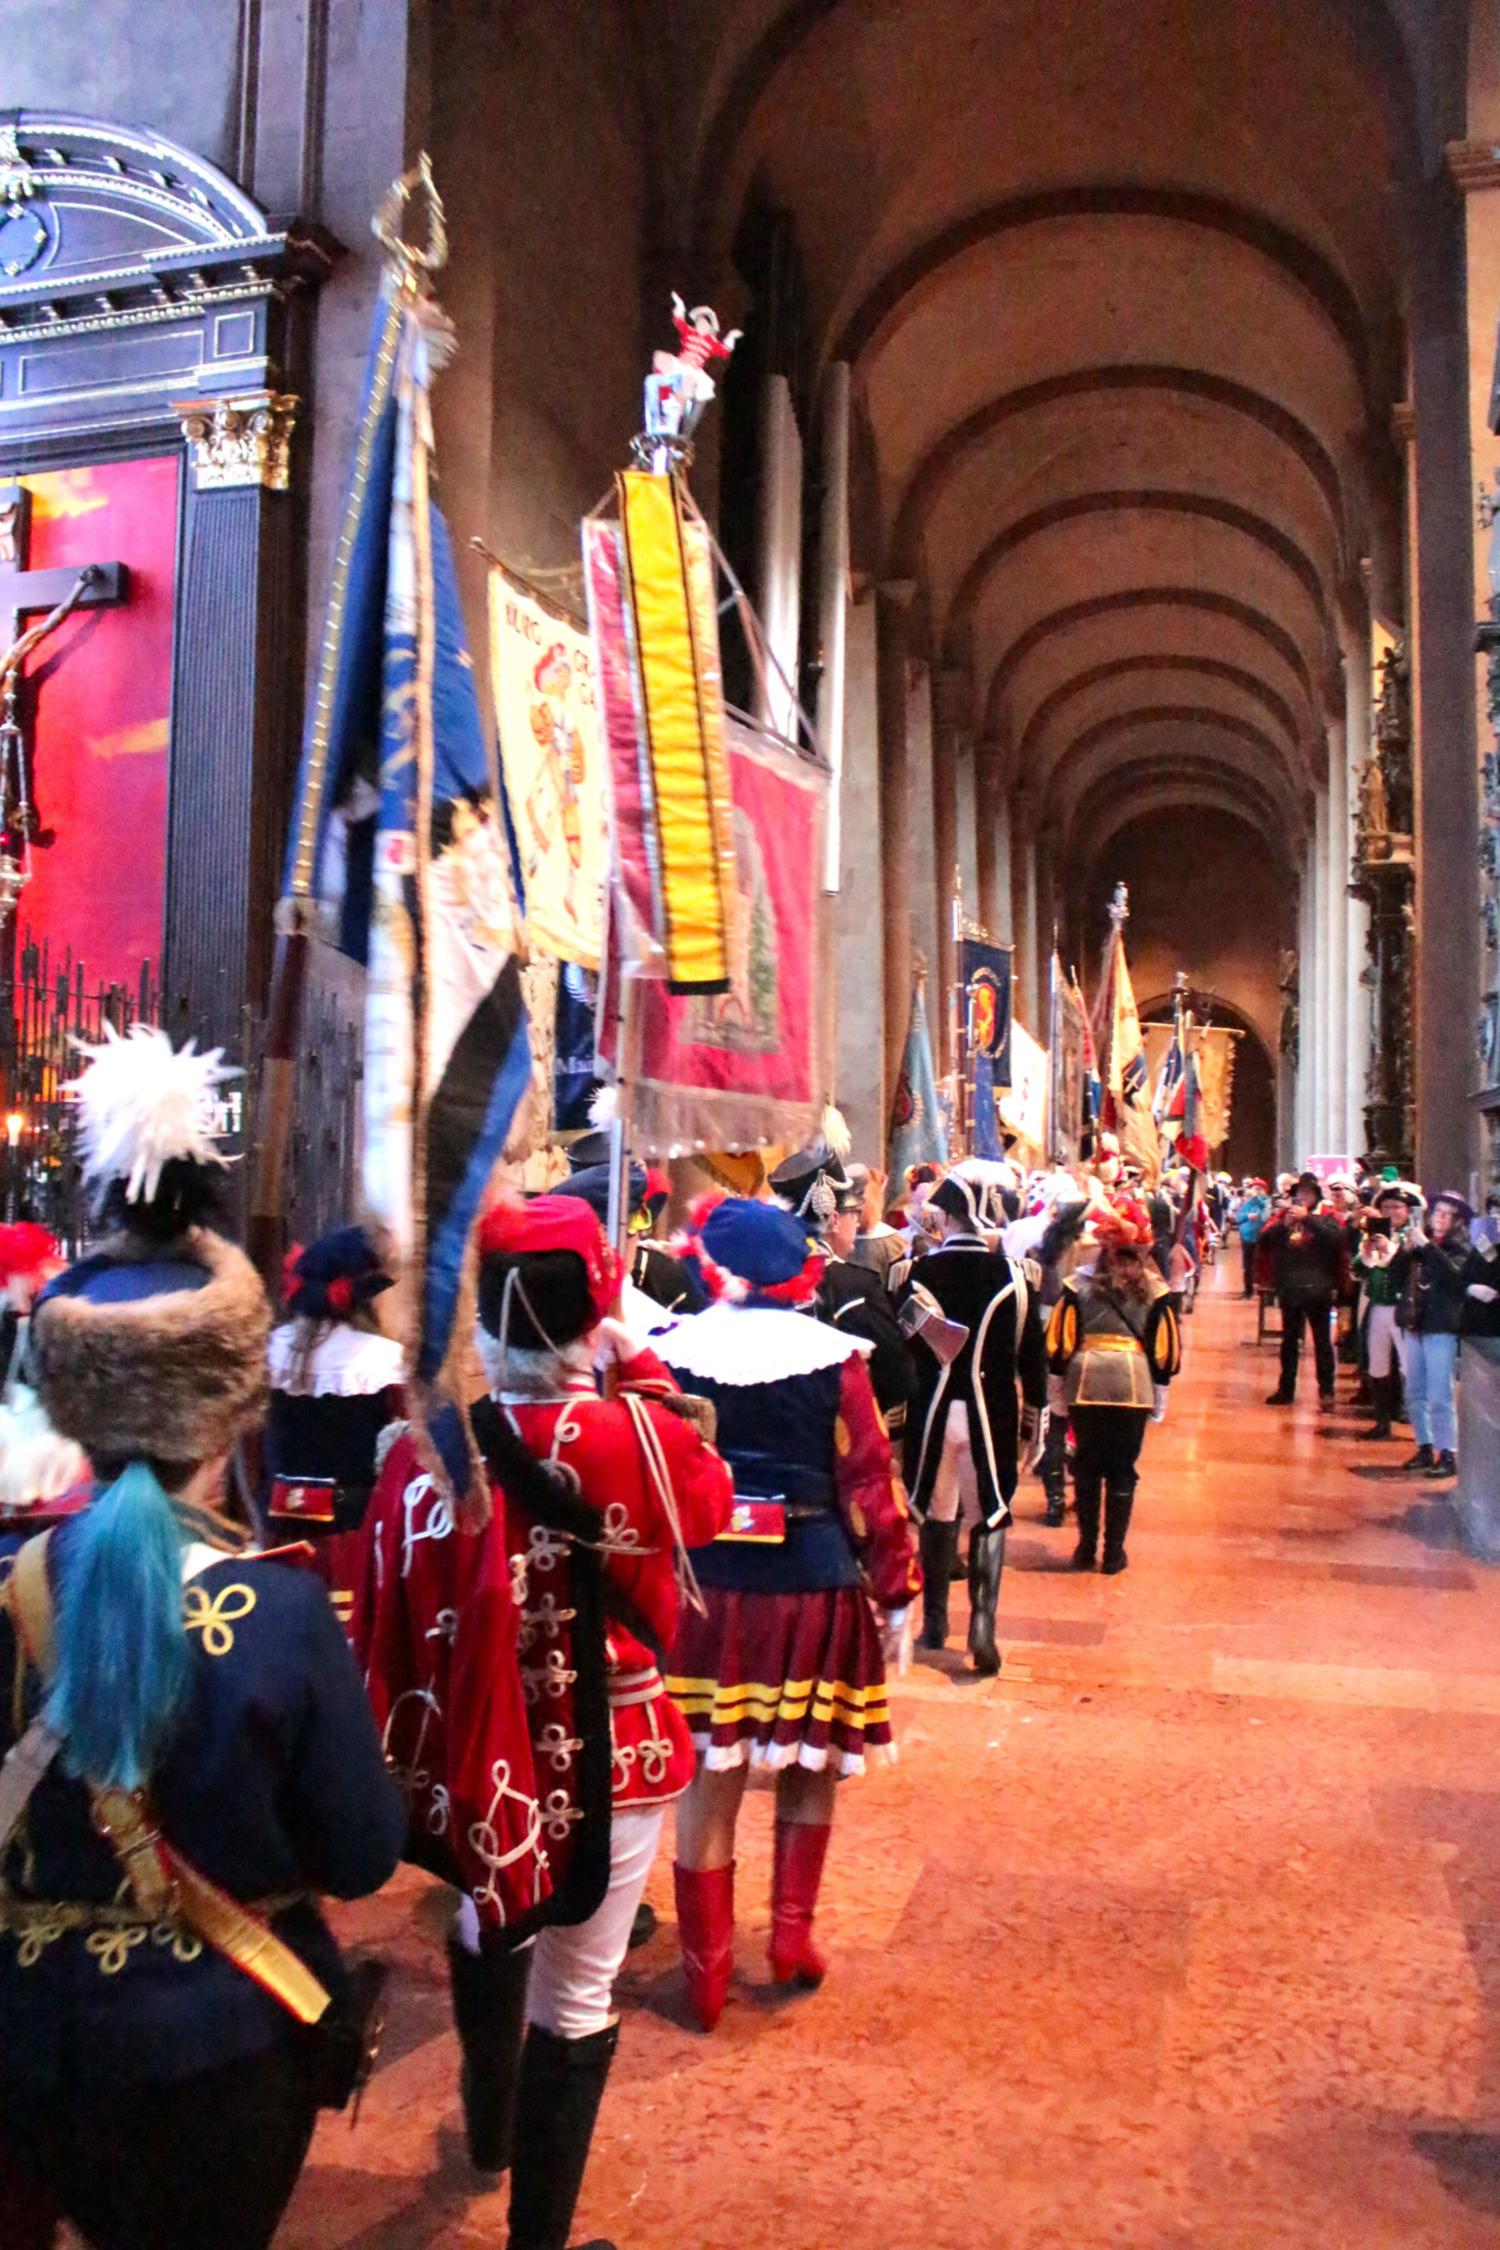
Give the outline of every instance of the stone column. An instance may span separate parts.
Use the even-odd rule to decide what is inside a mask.
[[[824,377],[821,429],[822,508],[820,522],[819,636],[821,655],[818,689],[817,724],[821,746],[832,770],[827,851],[830,888],[839,883],[842,807],[841,777],[845,750],[845,715],[850,561],[848,489],[849,483],[849,368],[845,362],[831,364]]]
[[[1500,306],[1500,50],[1495,45],[1500,13],[1493,0],[1474,8],[1470,46],[1488,58],[1483,76],[1471,76],[1469,130],[1486,136],[1448,148],[1449,168],[1464,197],[1471,486],[1490,488],[1492,508],[1500,494],[1500,400],[1494,393],[1496,319]],[[1476,754],[1481,761],[1476,854],[1483,850],[1475,1016],[1481,1011],[1491,1032],[1496,1025],[1500,984],[1500,787],[1493,762],[1500,740],[1492,699],[1497,675],[1492,646],[1475,672]],[[1488,1062],[1476,1061],[1471,1082],[1483,1091],[1486,1145],[1473,1182],[1477,1198],[1500,1174],[1500,1055],[1490,1050]],[[1475,516],[1472,574],[1476,614],[1500,621],[1493,570],[1500,534]]]
[[[1297,1055],[1295,1118],[1295,1144],[1289,1161],[1294,1168],[1303,1163],[1315,1139],[1313,1027],[1316,981],[1315,854],[1313,834],[1308,833],[1301,868],[1299,907],[1299,1039]]]
[[[1034,992],[1037,969],[1038,917],[1038,842],[1030,799],[1020,794],[1016,802],[1016,820],[1013,832],[1015,869],[1017,874],[1015,989],[1017,996],[1017,1012],[1035,1036]]]
[[[848,1121],[857,1151],[873,1161],[882,1161],[889,1106],[886,1081],[887,1011],[884,970],[888,949],[888,852],[881,819],[882,778],[878,726],[877,602],[873,595],[849,605],[845,625],[842,782],[838,891],[832,902],[834,971],[833,1051],[835,1096]]]
[[[910,665],[907,730],[908,789],[907,850],[909,864],[911,941],[914,953],[926,965],[929,1017],[935,1026],[943,1021],[950,996],[938,987],[944,921],[950,919],[951,865],[946,875],[940,874],[937,857],[937,802],[932,673],[924,661]],[[934,1028],[934,1048],[939,1042]]]
[[[1306,993],[1311,1006],[1304,1018],[1310,1052],[1310,1088],[1309,1121],[1313,1146],[1302,1154],[1326,1153],[1328,1132],[1327,1029],[1329,1018],[1329,998],[1327,924],[1327,823],[1328,805],[1326,785],[1316,789],[1311,863],[1312,939],[1311,981]]]
[[[1002,863],[1004,806],[990,745],[981,741],[974,747],[975,810],[976,826],[975,847],[979,920],[997,942],[1004,942],[1010,933],[1007,908],[1008,868]]]
[[[1362,601],[1347,612],[1342,624],[1346,702],[1345,736],[1349,818],[1346,830],[1345,881],[1349,994],[1346,1060],[1346,1144],[1355,1156],[1367,1148],[1365,1110],[1368,1094],[1370,1031],[1370,1000],[1365,978],[1369,968],[1369,907],[1365,900],[1348,892],[1349,867],[1353,857],[1353,831],[1366,764],[1372,752],[1371,706],[1372,656],[1368,608]]]
[[[1046,1044],[1050,964],[1055,923],[1058,917],[1057,884],[1061,858],[1061,831],[1056,821],[1048,821],[1038,834],[1034,941],[1028,980],[1029,1028],[1040,1043]]]
[[[936,952],[929,959],[929,1009],[939,1073],[953,1068],[953,996],[957,974],[953,902],[959,852],[960,728],[966,679],[961,669],[935,666],[930,677],[933,739],[932,806]],[[973,913],[972,902],[965,900],[965,911]]]
[[[1473,1099],[1478,1077],[1472,1030],[1480,988],[1479,903],[1473,498],[1476,480],[1462,211],[1449,179],[1427,183],[1416,216],[1409,323],[1416,480],[1414,561],[1415,615],[1417,949],[1415,1026],[1418,1171],[1426,1181],[1469,1185],[1477,1166],[1478,1132]],[[1495,305],[1485,305],[1484,383],[1493,364]]]
[[[895,1084],[910,1011],[912,988],[912,891],[910,859],[908,720],[910,612],[916,586],[913,580],[892,580],[879,585],[877,613],[879,790],[879,842],[884,918],[884,986],[885,1084]]]
[[[1348,1024],[1352,1013],[1348,951],[1347,885],[1349,852],[1348,791],[1346,736],[1343,718],[1330,722],[1327,732],[1328,777],[1325,848],[1327,881],[1325,930],[1328,971],[1328,1016],[1325,1030],[1328,1148],[1329,1152],[1358,1154],[1347,1147],[1347,1070]]]
[[[187,492],[174,701],[163,1001],[172,1031],[242,1051],[245,1003],[261,997],[269,967],[271,918],[289,809],[298,681],[285,653],[292,642],[293,538],[289,462],[296,398],[262,392],[181,410],[187,449]]]
[[[960,727],[954,734],[955,778],[957,810],[957,864],[965,917],[975,921],[983,922],[979,865],[979,824],[975,742],[972,732]]]
[[[1002,783],[1002,744],[994,738],[983,738],[976,747],[980,811],[981,854],[988,836],[992,853],[993,893],[986,893],[981,855],[981,895],[986,898],[986,921],[1000,942],[1013,942],[1014,930],[1011,878],[1011,811],[1009,794]]]

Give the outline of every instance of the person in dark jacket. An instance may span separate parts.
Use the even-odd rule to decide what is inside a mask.
[[[1044,1328],[1067,1279],[1063,1268],[1077,1263],[1080,1241],[1090,1208],[1082,1196],[1075,1200],[1056,1200],[1037,1248],[1036,1259],[1041,1278],[1037,1296]],[[1064,1524],[1066,1512],[1068,1413],[1050,1413],[1038,1470],[1046,1497],[1045,1525],[1055,1528]]]
[[[821,1140],[791,1155],[772,1173],[770,1184],[777,1198],[804,1226],[810,1243],[823,1253],[824,1267],[812,1308],[818,1318],[871,1345],[868,1375],[893,1442],[899,1445],[916,1380],[912,1357],[899,1326],[889,1292],[878,1275],[852,1260],[864,1198],[834,1149]]]
[[[978,1188],[951,1175],[934,1190],[929,1203],[942,1216],[944,1239],[903,1284],[901,1304],[935,1309],[942,1322],[962,1333],[955,1352],[945,1358],[928,1344],[918,1326],[917,1391],[906,1430],[905,1469],[913,1510],[920,1520],[925,1615],[919,1645],[941,1649],[948,1632],[948,1589],[963,1519],[969,1519],[970,1657],[976,1671],[991,1676],[1001,1668],[995,1626],[1009,1512],[1023,1458],[1034,1460],[1044,1439],[1047,1378],[1043,1322],[1022,1265],[989,1248],[982,1235]]]
[[[1500,1338],[1500,1243],[1486,1233],[1473,1240],[1464,1272],[1465,1300],[1460,1321],[1460,1337]]]
[[[284,1273],[284,1319],[272,1332],[269,1354],[271,1388],[264,1445],[267,1517],[278,1539],[307,1539],[341,1621],[348,1626],[361,1527],[374,1485],[382,1433],[404,1414],[404,1354],[398,1342],[382,1332],[373,1305],[394,1283],[366,1230],[350,1225],[330,1232],[288,1258]]]
[[[230,1449],[263,1400],[270,1307],[249,1261],[209,1226],[217,1057],[174,1053],[164,1034],[140,1030],[99,1050],[78,1091],[86,1164],[119,1230],[50,1285],[33,1312],[29,1351],[38,1394],[56,1429],[86,1450],[96,1478],[91,1505],[13,1547],[0,1620],[0,1753],[26,1742],[31,1775],[0,1821],[0,2234],[12,2250],[50,2243],[59,2214],[100,2250],[266,2250],[293,2191],[322,2101],[349,2093],[332,2082],[343,2028],[358,2047],[345,1972],[316,1895],[364,1896],[394,1872],[406,1825],[356,1669],[320,1581],[290,1560],[255,1553],[220,1508]]]
[[[1342,1224],[1321,1212],[1322,1188],[1316,1175],[1305,1171],[1296,1182],[1288,1210],[1272,1219],[1262,1231],[1257,1248],[1257,1273],[1277,1296],[1282,1325],[1280,1381],[1266,1403],[1280,1407],[1294,1402],[1304,1325],[1310,1331],[1313,1346],[1320,1407],[1332,1407],[1335,1393],[1335,1362],[1332,1329],[1333,1307],[1347,1285],[1348,1261]]]
[[[631,1161],[625,1174],[628,1203],[627,1275],[634,1287],[666,1312],[682,1315],[703,1310],[708,1300],[690,1268],[653,1237],[652,1230],[670,1199],[670,1183],[662,1172]],[[608,1224],[610,1166],[607,1162],[578,1168],[557,1191],[579,1198],[588,1205],[602,1226]]]
[[[1435,1478],[1456,1475],[1457,1424],[1454,1386],[1460,1325],[1466,1306],[1471,1245],[1469,1228],[1475,1214],[1465,1199],[1452,1190],[1434,1197],[1424,1230],[1415,1225],[1391,1264],[1407,1402],[1417,1448],[1403,1467]]]

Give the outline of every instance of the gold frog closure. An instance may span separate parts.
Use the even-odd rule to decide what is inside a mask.
[[[211,1598],[201,1586],[192,1583],[184,1590],[183,1626],[187,1632],[202,1631],[204,1652],[215,1658],[226,1656],[233,1649],[235,1638],[232,1627],[256,1607],[257,1596],[250,1586],[238,1582],[222,1588]]]

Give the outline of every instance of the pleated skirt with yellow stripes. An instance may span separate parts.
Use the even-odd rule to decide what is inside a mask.
[[[667,1687],[686,1719],[696,1747],[709,1770],[726,1770],[745,1763],[774,1770],[794,1766],[846,1775],[862,1772],[868,1757],[894,1757],[883,1656],[868,1598],[857,1586],[806,1592],[748,1592],[706,1586],[707,1616],[684,1610],[667,1675]]]

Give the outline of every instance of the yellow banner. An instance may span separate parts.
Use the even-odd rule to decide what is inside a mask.
[[[632,471],[617,479],[653,802],[649,812],[658,847],[658,876],[664,912],[668,983],[677,991],[723,991],[730,977],[730,917],[734,888],[732,805],[723,735],[723,706],[711,557],[703,528],[685,519],[673,479]]]
[[[493,686],[504,777],[518,844],[531,942],[540,951],[592,971],[601,965],[608,858],[603,789],[603,756],[591,641],[587,631],[496,564],[489,574],[489,613]]]
[[[1190,1044],[1197,1058],[1199,1081],[1199,1132],[1211,1150],[1216,1150],[1227,1140],[1230,1129],[1235,1051],[1235,1032],[1227,1027],[1198,1027],[1190,1036]]]

